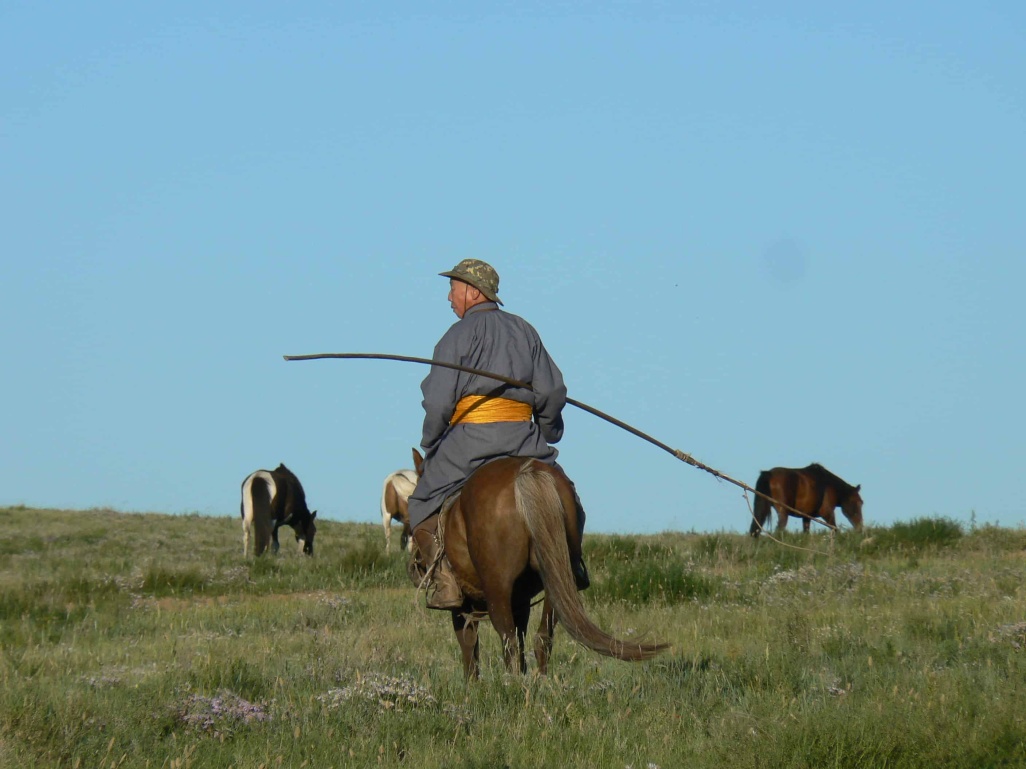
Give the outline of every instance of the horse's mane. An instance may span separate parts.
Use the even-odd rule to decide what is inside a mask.
[[[838,488],[841,493],[842,498],[846,498],[856,491],[856,488],[833,473],[819,463],[813,463],[804,468],[804,470],[816,477],[817,481],[821,484],[825,483]]]
[[[308,519],[311,515],[305,497],[305,492],[302,485],[297,476],[281,462],[278,467],[274,472],[289,478],[290,482],[288,487],[292,496],[292,512],[297,513],[301,519]]]

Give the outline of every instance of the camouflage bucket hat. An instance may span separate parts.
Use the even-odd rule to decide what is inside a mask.
[[[441,276],[457,279],[476,288],[490,300],[502,305],[502,301],[497,296],[499,285],[499,275],[492,266],[482,260],[474,259],[465,259],[455,266],[452,270],[440,273]]]

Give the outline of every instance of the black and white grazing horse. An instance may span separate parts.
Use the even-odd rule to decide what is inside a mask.
[[[279,550],[278,530],[282,525],[292,526],[303,553],[312,556],[315,527],[316,510],[311,513],[308,509],[303,488],[298,479],[284,464],[280,464],[274,471],[258,470],[249,475],[242,484],[241,514],[243,525],[243,556],[248,554],[251,531],[254,536],[254,555],[259,557],[267,548],[269,543],[273,541],[272,549],[275,553]]]

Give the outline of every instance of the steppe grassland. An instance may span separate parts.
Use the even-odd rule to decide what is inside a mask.
[[[238,518],[0,508],[0,766],[158,767],[391,766],[541,767],[1026,766],[1026,593],[1026,531],[962,526],[946,519],[923,519],[834,537],[787,535],[785,546],[732,533],[586,537],[593,587],[583,595],[593,619],[617,635],[670,641],[674,649],[651,663],[622,664],[583,650],[558,629],[550,677],[506,675],[495,632],[482,627],[482,680],[466,686],[447,614],[423,610],[406,580],[403,555],[386,556],[379,526],[320,522],[315,558],[298,556],[286,535],[279,556],[244,560]]]

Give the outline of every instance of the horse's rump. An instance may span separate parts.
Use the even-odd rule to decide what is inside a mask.
[[[416,488],[417,478],[414,470],[404,469],[389,474],[384,480],[382,492],[381,510],[383,517],[387,515],[391,519],[401,521],[407,521],[407,500]]]
[[[390,552],[391,538],[391,522],[395,520],[402,524],[401,549],[406,549],[410,541],[410,534],[408,512],[408,499],[415,489],[417,482],[416,471],[411,469],[401,469],[389,474],[383,481],[380,509],[386,541],[386,552]]]
[[[753,536],[759,536],[770,514],[770,501],[765,497],[772,497],[770,490],[770,471],[762,471],[757,480],[755,488],[756,492],[753,508],[753,517],[749,533]]]
[[[248,553],[250,536],[254,536],[254,554],[260,556],[270,544],[273,528],[272,500],[276,497],[276,485],[272,474],[265,470],[259,470],[249,475],[243,482],[240,510],[243,521],[244,537],[244,556]]]

